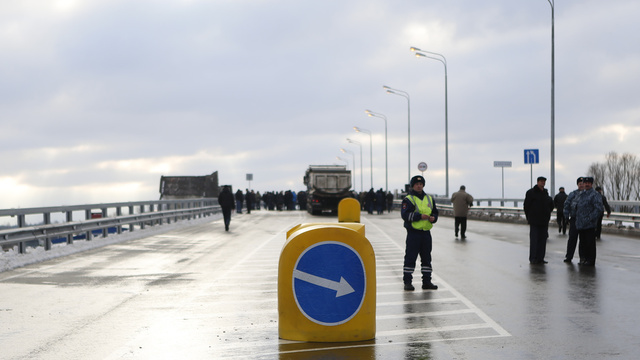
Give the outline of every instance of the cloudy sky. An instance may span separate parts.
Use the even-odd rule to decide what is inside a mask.
[[[413,56],[411,45],[447,57],[450,194],[463,183],[474,197],[501,197],[501,169],[493,167],[493,161],[512,161],[513,167],[504,169],[506,198],[522,198],[531,181],[531,166],[524,164],[524,149],[540,149],[540,164],[533,166],[533,176],[550,176],[551,82],[551,6],[547,0],[453,0],[445,1],[339,0],[317,1],[291,0],[58,0],[0,1],[0,208],[25,207],[157,199],[160,175],[206,175],[218,170],[221,183],[247,188],[246,173],[254,174],[250,186],[256,190],[303,190],[302,178],[308,164],[342,164],[338,156],[352,164],[352,155],[339,152],[342,147],[356,153],[356,190],[360,190],[360,146],[348,143],[347,138],[363,143],[364,189],[385,187],[384,120],[365,116],[366,108],[388,117],[389,190],[400,189],[422,160],[428,164],[426,191],[445,195],[445,83],[443,63]],[[640,2],[633,0],[558,0],[555,5],[556,92],[555,185],[574,188],[574,180],[611,151],[640,154],[640,100]],[[409,168],[407,99],[384,92],[383,84],[411,94],[411,164]],[[373,146],[373,185],[370,179],[369,135],[353,131],[354,125],[371,131]]]

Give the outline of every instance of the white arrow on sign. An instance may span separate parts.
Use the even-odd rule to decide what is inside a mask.
[[[355,291],[342,276],[339,282],[323,278],[297,270],[293,270],[293,277],[309,283],[336,291],[336,298],[349,294]]]

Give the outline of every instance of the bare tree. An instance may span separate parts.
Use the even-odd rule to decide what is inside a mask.
[[[611,152],[606,155],[606,159],[604,163],[593,163],[589,168],[589,172],[595,179],[595,185],[601,186],[608,197],[613,200],[636,200],[640,199],[640,186],[639,182],[640,174],[640,163],[636,155],[628,153],[619,155],[615,152]]]

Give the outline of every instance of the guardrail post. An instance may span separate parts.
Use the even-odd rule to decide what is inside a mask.
[[[162,211],[164,206],[162,205],[165,205],[161,203],[157,205],[157,211],[161,212]],[[161,225],[165,224],[164,223],[164,218],[162,218],[158,220],[158,224]]]
[[[149,204],[149,212],[154,212],[155,207],[154,204]],[[157,223],[155,222],[157,221],[153,220],[151,221],[150,222],[150,226],[153,226]]]
[[[135,227],[134,223],[130,223],[129,226],[129,232],[133,232],[135,228]],[[131,205],[129,207],[129,215],[133,215],[134,211],[134,207],[135,206]]]
[[[102,229],[102,237],[105,238],[108,236],[108,227],[106,227]],[[101,210],[102,214],[102,218],[106,218],[108,213],[107,210],[107,208],[102,208]]]
[[[166,203],[164,207],[165,210],[171,210],[171,203]],[[171,224],[171,219],[173,218],[169,217],[166,217],[167,224]]]
[[[141,206],[140,204],[140,213],[143,214],[145,213],[145,207],[143,203]],[[145,229],[145,225],[146,225],[144,220],[140,222],[140,227],[141,229]]]
[[[91,209],[86,209],[85,212],[85,220],[89,220],[91,219],[91,215],[92,211]],[[92,233],[91,231],[87,231],[86,234],[86,240],[88,241],[92,240]]]
[[[72,222],[73,220],[73,216],[72,211],[67,211],[66,214],[66,222]],[[67,237],[67,244],[73,244],[73,234],[68,234]]]
[[[118,217],[122,215],[122,210],[121,206],[117,206],[116,209],[116,217]],[[122,234],[122,225],[118,224],[116,227],[117,234]]]
[[[23,214],[17,216],[17,224],[19,228],[24,227],[25,225],[25,215]],[[26,251],[26,242],[23,241],[18,244],[18,250],[20,254],[24,254]]]
[[[45,236],[44,243],[44,247],[46,251],[50,250],[52,246],[52,240],[49,236]],[[43,214],[43,221],[45,225],[51,224],[51,218],[50,213],[46,212],[44,213]]]

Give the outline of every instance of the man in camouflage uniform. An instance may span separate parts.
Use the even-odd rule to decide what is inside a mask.
[[[583,178],[585,190],[577,200],[576,213],[576,225],[580,238],[580,245],[581,253],[584,257],[579,264],[586,266],[594,266],[596,258],[596,229],[599,217],[604,211],[602,196],[592,188],[594,180],[592,176]]]
[[[578,188],[570,193],[565,201],[563,210],[565,219],[568,219],[569,223],[569,236],[567,244],[567,251],[564,262],[569,263],[572,261],[578,241],[578,232],[576,228],[576,211],[577,199],[582,193],[584,190],[583,176],[577,179],[577,184]],[[579,255],[581,259],[583,258],[579,248]]]

